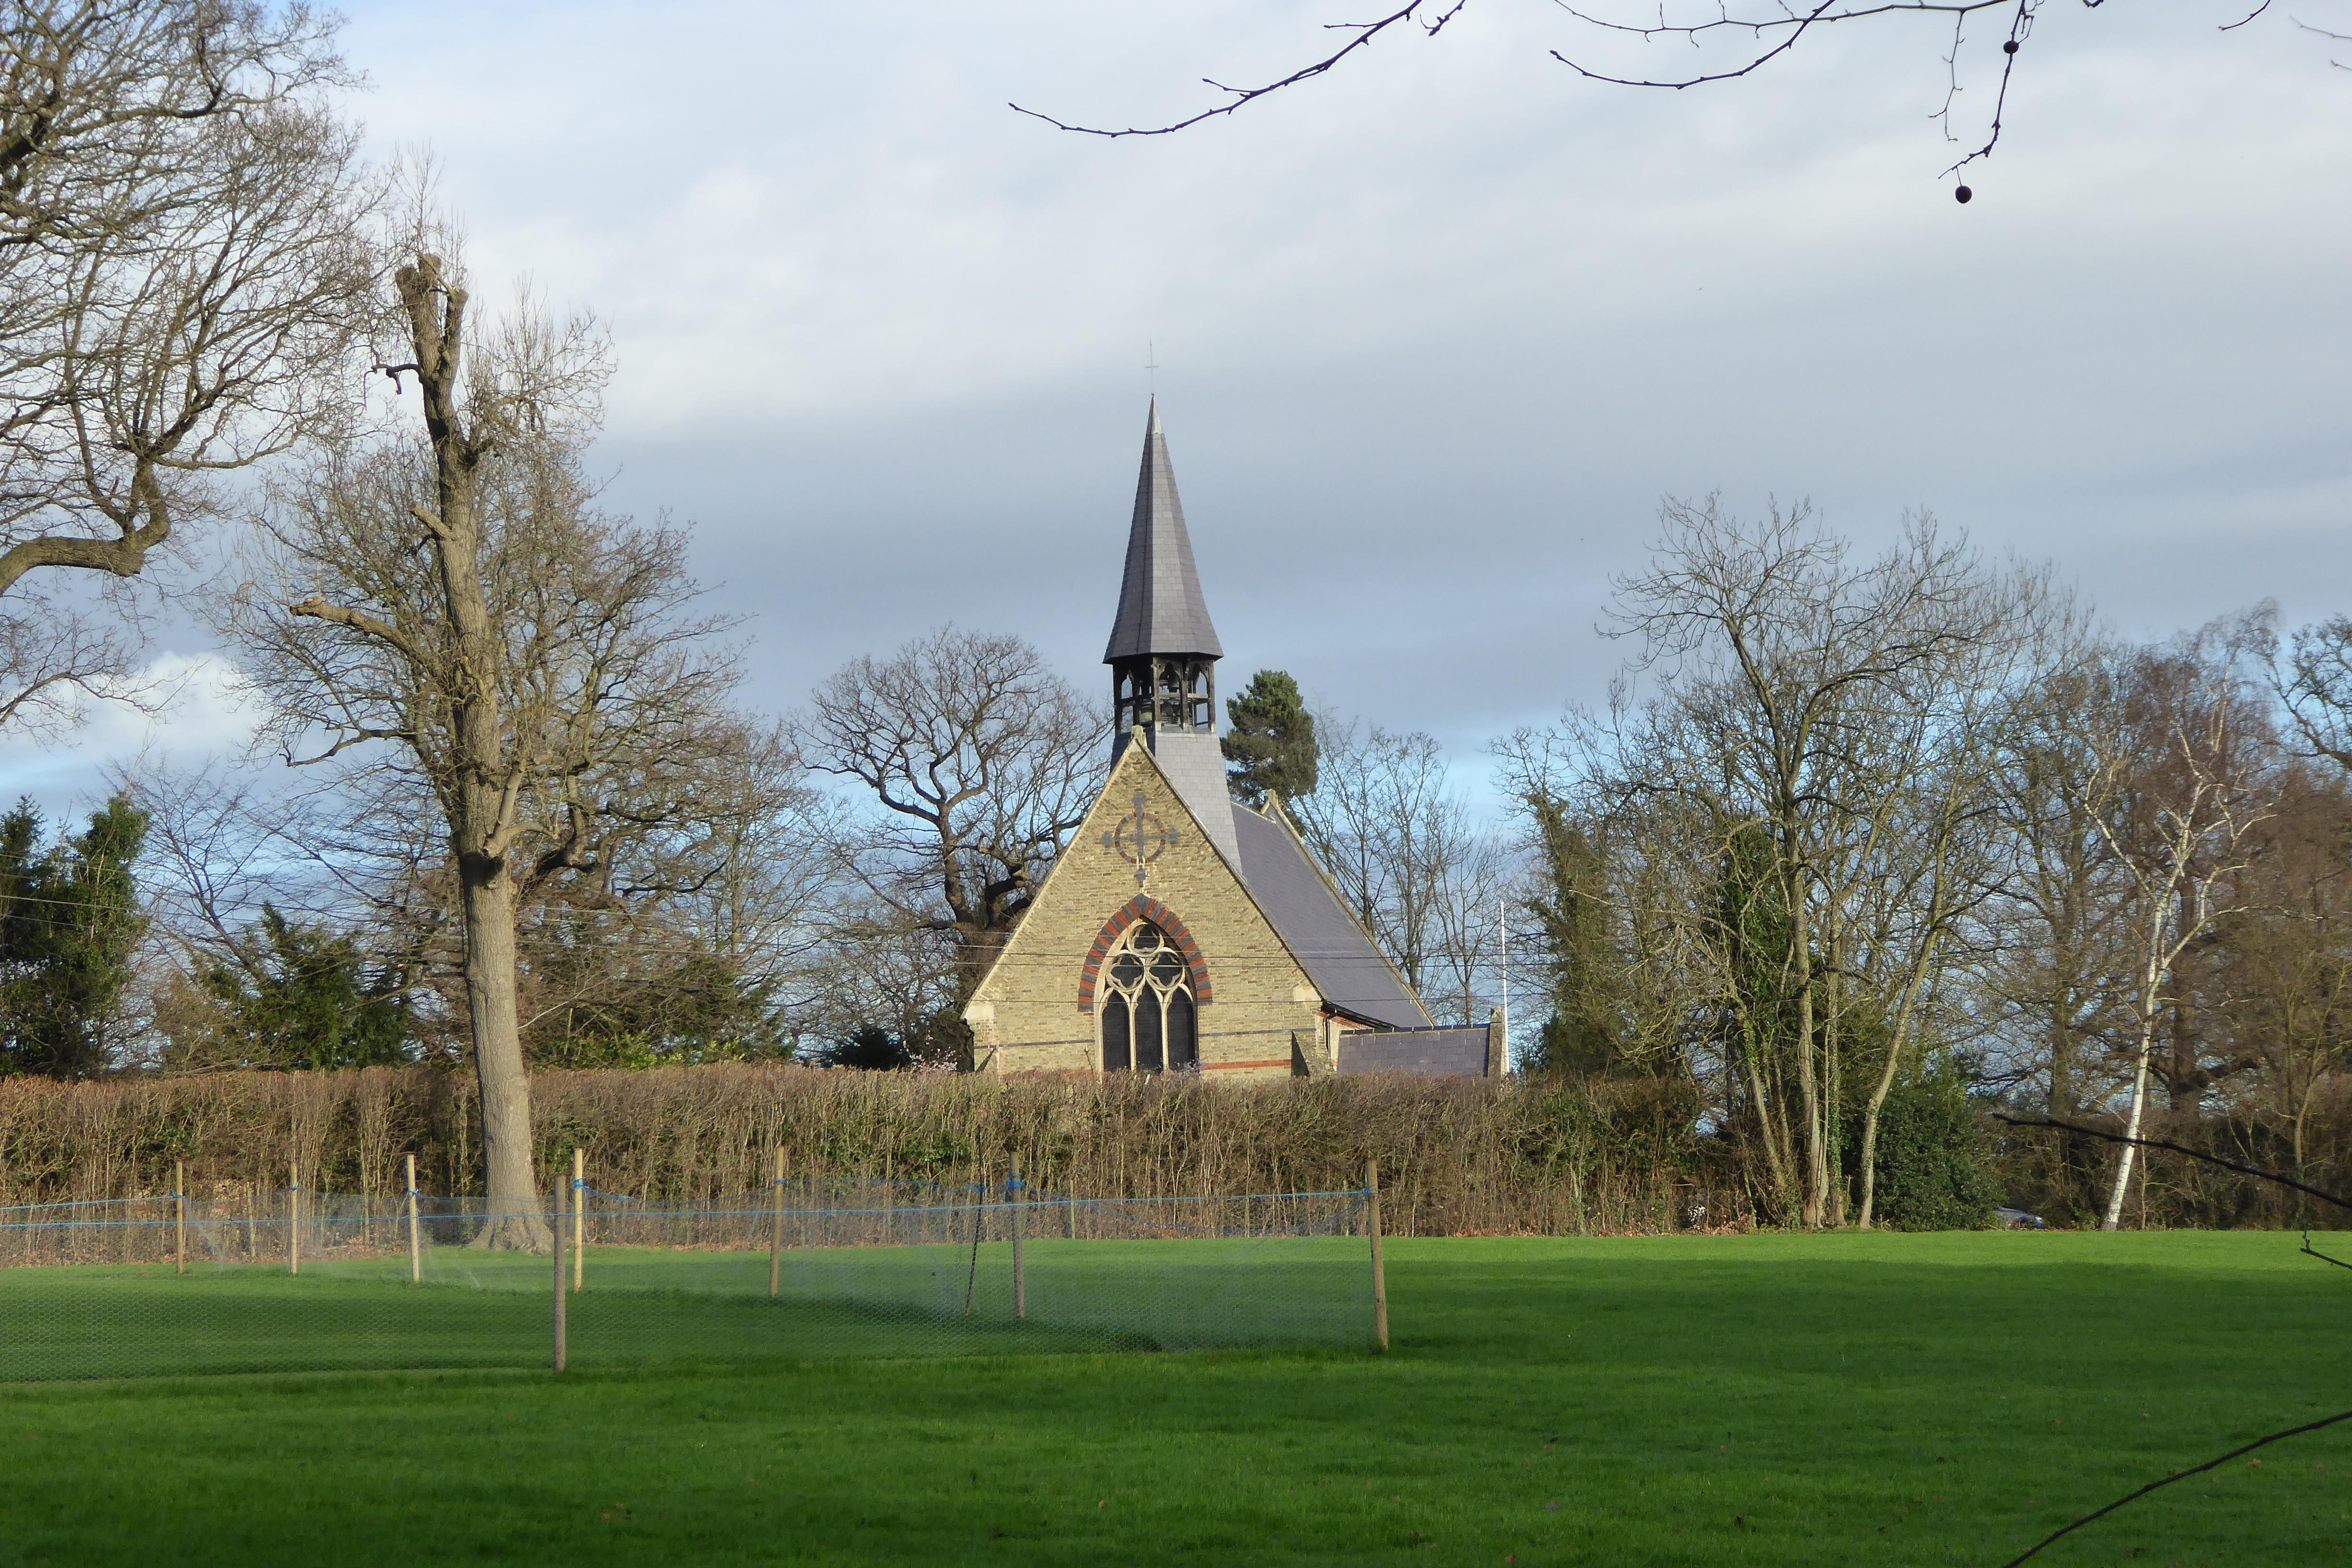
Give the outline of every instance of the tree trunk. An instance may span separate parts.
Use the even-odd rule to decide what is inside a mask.
[[[2075,1111],[2074,1070],[2076,1051],[2071,1011],[2060,1002],[2051,1006],[2049,1112],[2053,1118],[2071,1118]],[[2061,994],[2070,998],[2074,994],[2071,988]]]
[[[464,973],[469,1007],[471,1041],[482,1106],[484,1155],[488,1198],[486,1223],[472,1245],[498,1249],[546,1250],[553,1241],[542,1215],[533,1169],[530,1084],[520,1047],[517,992],[514,884],[503,862],[487,872],[478,856],[460,860],[461,892],[466,940]]]
[[[2188,862],[2190,842],[2185,833],[2172,850],[2168,877],[2161,897],[2151,900],[2147,944],[2139,986],[2139,1034],[2126,1135],[2101,1229],[2111,1232],[2118,1229],[2144,1118],[2155,1043],[2156,1014],[2170,968],[2196,929],[2193,925],[2178,933],[2168,950],[2165,936],[2176,885]]]
[[[2147,1096],[2153,1044],[2154,1022],[2152,1014],[2144,1015],[2126,1138],[2136,1141],[2140,1135]],[[2136,1142],[2126,1142],[2123,1146],[2111,1194],[2103,1217],[2102,1229],[2109,1232],[2117,1231],[2137,1148]]]
[[[1742,1066],[1747,1078],[1759,1139],[1765,1152],[1768,1176],[1783,1217],[1794,1193],[1784,1146],[1785,1130],[1776,1127],[1775,1106],[1768,1093],[1766,1083],[1757,1060],[1753,1030],[1750,1026]]]
[[[1847,1221],[1847,1184],[1842,1161],[1842,1068],[1840,1058],[1843,963],[1842,910],[1836,897],[1831,898],[1827,913],[1827,1004],[1822,1023],[1825,1126],[1827,1132],[1828,1209],[1827,1221],[1832,1228],[1843,1228]]]
[[[445,281],[438,258],[422,255],[394,279],[409,321],[417,378],[435,464],[436,514],[416,513],[431,539],[456,664],[446,773],[440,786],[461,889],[470,1038],[482,1100],[484,1159],[488,1219],[472,1245],[537,1251],[552,1246],[531,1167],[530,1084],[520,1047],[517,995],[514,870],[508,859],[516,778],[501,721],[500,679],[503,647],[481,576],[482,531],[476,475],[488,446],[467,431],[459,403],[467,290]]]
[[[1860,1167],[1861,1196],[1856,1228],[1870,1231],[1874,1220],[1874,1170],[1875,1142],[1881,1112],[1899,1067],[1919,984],[1930,958],[1924,961],[1906,984],[1900,1001],[1882,1070],[1867,1100],[1862,1121],[1857,1158]]]
[[[2196,1009],[2193,998],[2193,985],[2184,978],[2175,984],[2171,1004],[2168,1070],[2165,1075],[2168,1110],[2201,1118],[2205,1108],[2207,1078],[2200,1065]]]
[[[1805,888],[1801,875],[1788,878],[1791,941],[1790,967],[1797,978],[1798,1014],[1796,1048],[1803,1137],[1803,1183],[1801,1199],[1801,1222],[1809,1229],[1818,1229],[1822,1223],[1827,1172],[1822,1133],[1822,1104],[1815,1051],[1815,1021],[1810,929],[1806,916]]]

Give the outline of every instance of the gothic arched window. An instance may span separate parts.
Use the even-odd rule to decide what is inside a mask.
[[[1139,920],[1129,928],[1105,964],[1097,1004],[1101,1033],[1101,1064],[1104,1071],[1185,1069],[1197,1066],[1197,1007],[1188,964],[1158,926]]]

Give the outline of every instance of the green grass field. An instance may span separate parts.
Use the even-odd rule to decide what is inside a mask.
[[[1371,1292],[1363,1239],[1329,1237],[1243,1237],[1152,1241],[1032,1239],[1025,1244],[1025,1313],[1016,1322],[1011,1247],[1003,1243],[785,1248],[774,1300],[766,1251],[592,1247],[586,1290],[568,1297],[569,1365],[583,1371],[718,1363],[740,1367],[835,1360],[1150,1350],[1363,1348],[1372,1336]],[[411,1283],[406,1255],[314,1258],[295,1276],[282,1263],[194,1267],[182,1279],[167,1264],[0,1268],[0,1382],[271,1373],[509,1369],[547,1365],[551,1347],[551,1259],[450,1246],[425,1251],[422,1282]]]
[[[0,1392],[10,1482],[0,1492],[0,1563],[2000,1563],[2075,1513],[2266,1430],[2352,1407],[2352,1279],[2296,1254],[2294,1237],[2241,1235],[1855,1237],[1391,1242],[1389,1266],[1396,1347],[1385,1359],[1335,1350],[1146,1354],[1011,1354],[613,1370],[336,1373],[19,1385]],[[2352,1535],[2352,1422],[2172,1488],[2053,1549],[2048,1563],[2310,1563],[2345,1560]],[[0,1335],[30,1320],[61,1271],[0,1274]],[[545,1305],[517,1280],[515,1336],[527,1351]],[[382,1282],[322,1279],[318,1287],[383,1295]]]

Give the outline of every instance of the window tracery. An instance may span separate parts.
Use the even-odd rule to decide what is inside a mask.
[[[1160,927],[1145,920],[1132,924],[1104,964],[1097,1004],[1102,1068],[1105,1071],[1192,1070],[1198,1064],[1197,1006],[1188,963]]]

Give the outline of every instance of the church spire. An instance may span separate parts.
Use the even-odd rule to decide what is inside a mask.
[[[1118,611],[1103,660],[1112,666],[1131,658],[1172,656],[1215,660],[1223,651],[1205,605],[1154,396],[1150,407]]]
[[[1105,657],[1114,684],[1115,757],[1139,736],[1206,835],[1231,864],[1239,867],[1239,848],[1217,724],[1214,667],[1223,650],[1205,606],[1154,396],[1148,425],[1118,611]]]

